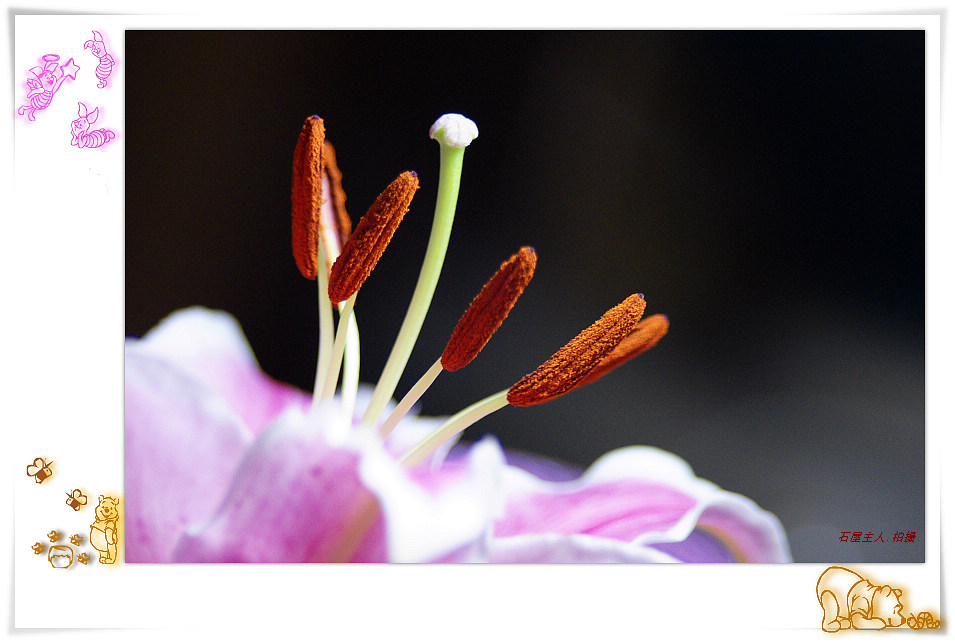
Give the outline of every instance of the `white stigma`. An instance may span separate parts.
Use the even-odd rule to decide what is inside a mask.
[[[478,135],[478,128],[474,122],[461,114],[451,113],[440,116],[432,126],[429,133],[430,137],[437,140],[437,135],[442,134],[442,140],[438,141],[455,147],[462,148],[468,146]]]

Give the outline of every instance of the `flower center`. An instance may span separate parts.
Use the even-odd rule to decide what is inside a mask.
[[[304,123],[294,154],[292,195],[293,253],[302,275],[319,283],[319,345],[313,406],[335,394],[344,357],[345,369],[342,386],[342,404],[351,418],[358,382],[358,336],[354,313],[355,297],[374,269],[406,213],[419,186],[416,172],[404,172],[381,193],[353,232],[344,204],[345,197],[333,147],[325,141],[324,122],[314,115]],[[445,114],[434,123],[429,134],[440,144],[441,160],[433,227],[419,277],[400,331],[361,422],[363,428],[376,431],[384,441],[442,371],[456,371],[472,361],[504,321],[533,276],[538,257],[533,249],[526,246],[503,263],[465,311],[440,358],[427,370],[382,423],[381,415],[403,372],[431,302],[447,250],[460,182],[464,150],[477,135],[475,123],[458,114]],[[661,314],[640,321],[646,306],[643,295],[635,294],[619,303],[540,366],[511,387],[494,394],[454,415],[400,458],[405,465],[412,468],[432,454],[441,445],[484,416],[507,405],[528,406],[549,401],[597,379],[656,344],[668,330],[668,320]],[[333,303],[339,310],[337,331],[333,329]]]

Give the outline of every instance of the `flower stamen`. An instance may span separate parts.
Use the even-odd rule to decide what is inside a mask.
[[[332,302],[338,303],[346,300],[358,291],[374,269],[407,211],[419,184],[416,172],[407,171],[403,173],[382,192],[359,223],[332,267],[329,278],[328,295]]]
[[[441,357],[441,363],[444,370],[455,371],[470,363],[483,348],[501,325],[532,278],[536,265],[536,253],[532,247],[525,246],[503,263],[495,274],[485,285],[472,302],[456,326]]]
[[[342,247],[347,243],[352,231],[352,223],[345,207],[346,196],[341,184],[342,174],[337,163],[337,157],[333,146],[325,139],[322,158],[325,163],[323,179],[323,190],[331,196],[323,202],[320,220],[321,240],[327,246],[326,259],[326,266],[329,272],[340,254]],[[333,347],[329,368],[338,363],[333,355],[338,349],[344,352],[344,371],[342,385],[342,405],[349,418],[357,396],[360,354],[357,322],[352,311],[345,311],[347,303],[338,305],[339,313],[339,322],[347,329],[343,347]],[[326,377],[322,397],[329,397],[334,394],[338,376],[337,372]]]
[[[322,197],[324,158],[324,123],[319,116],[310,116],[304,123],[298,138],[293,158],[292,197],[292,236],[293,254],[300,272],[308,279],[315,280],[318,272],[317,263],[320,241],[320,214],[323,201]]]
[[[438,449],[444,443],[476,422],[497,410],[508,405],[507,397],[508,391],[504,390],[473,404],[452,416],[399,458],[400,462],[409,468],[415,467]]]
[[[313,280],[317,278],[317,260],[320,243],[325,243],[329,269],[351,233],[352,223],[345,207],[346,196],[341,184],[342,176],[333,146],[326,140],[323,120],[317,116],[310,116],[304,123],[296,145],[293,161],[292,196],[292,232],[293,254],[301,273],[307,278]]]
[[[324,162],[324,168],[325,178],[328,182],[327,186],[323,184],[323,188],[327,187],[331,197],[331,206],[333,210],[335,227],[334,228],[335,235],[341,245],[346,243],[352,231],[352,223],[345,207],[346,196],[342,186],[342,174],[337,163],[337,156],[333,146],[325,139],[323,147],[322,158]],[[323,226],[323,238],[327,237],[326,230],[327,226]]]
[[[639,332],[647,334],[636,336],[630,350],[633,354],[623,358],[614,352],[617,346],[636,332],[636,328],[647,304],[641,294],[635,294],[605,313],[600,319],[566,345],[538,368],[509,389],[500,391],[468,407],[451,417],[403,455],[400,460],[405,466],[414,467],[434,452],[442,444],[487,415],[509,404],[513,406],[527,406],[550,401],[582,385],[590,374],[599,367],[608,366],[595,379],[609,372],[611,361],[614,368],[637,354],[635,346],[643,351],[651,347],[665,334],[668,325],[664,316],[649,323]]]
[[[408,210],[419,184],[417,174],[409,171],[401,174],[379,195],[344,246],[331,268],[328,286],[329,299],[336,304],[346,303],[340,307],[339,323],[331,351],[331,356],[319,395],[324,399],[331,397],[336,387],[357,292],[374,269]]]
[[[327,152],[332,148],[325,145],[325,132],[323,120],[314,115],[306,119],[299,134],[293,157],[292,196],[292,236],[293,256],[302,275],[318,282],[319,344],[314,391],[314,399],[318,399],[324,387],[324,378],[329,366],[333,341],[333,322],[331,304],[324,295],[327,285],[330,262],[334,260],[329,252],[337,252],[340,239],[328,233],[334,224],[323,224],[323,214],[338,220],[334,227],[340,231],[351,226],[344,209],[337,209],[333,216],[323,199],[323,190],[333,191],[334,181],[329,182],[325,172],[325,165],[328,160]],[[343,191],[335,203],[344,204]]]
[[[646,303],[642,295],[634,294],[608,311],[596,322],[568,343],[534,371],[523,378],[510,389],[507,396],[508,403],[515,406],[528,406],[546,402],[572,390],[592,370],[625,338],[633,331],[645,309]]]
[[[383,440],[388,437],[392,431],[443,370],[454,371],[464,367],[474,359],[501,325],[532,278],[536,264],[536,254],[533,248],[525,246],[503,263],[474,299],[456,326],[442,355],[408,392],[378,429]]]
[[[648,350],[657,344],[668,331],[669,327],[669,321],[665,314],[654,314],[643,319],[638,323],[633,331],[626,337],[582,379],[575,385],[574,390],[597,380],[624,363]]]

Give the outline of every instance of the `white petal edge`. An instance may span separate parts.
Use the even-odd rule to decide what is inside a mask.
[[[187,365],[202,354],[228,355],[258,368],[258,364],[249,344],[236,319],[226,312],[197,306],[174,311],[138,340],[127,340],[127,347],[138,352],[159,355],[166,359]]]
[[[696,505],[668,530],[643,533],[630,542],[614,541],[617,548],[644,547],[660,543],[678,543],[684,541],[697,527],[708,528],[705,519],[707,509],[731,511],[741,523],[756,529],[768,536],[767,551],[751,552],[738,551],[730,537],[714,529],[706,529],[732,550],[737,557],[748,562],[791,562],[791,555],[783,527],[776,516],[758,506],[754,501],[742,495],[722,489],[713,483],[696,477],[686,461],[673,454],[654,447],[634,446],[611,451],[601,457],[577,480],[565,482],[545,482],[516,467],[507,467],[504,474],[505,493],[567,493],[599,483],[625,479],[650,481],[667,485],[696,500]]]
[[[494,438],[484,438],[473,446],[467,456],[468,474],[453,482],[434,494],[427,492],[410,479],[403,467],[380,450],[366,450],[360,466],[361,479],[380,502],[385,519],[389,562],[423,562],[443,559],[469,545],[480,543],[480,551],[470,554],[471,560],[484,558],[483,548],[495,517],[502,513],[501,474],[504,467],[504,453]]]
[[[494,563],[679,563],[678,559],[653,548],[584,534],[542,534],[538,535],[524,535],[493,539],[489,553],[489,562]]]

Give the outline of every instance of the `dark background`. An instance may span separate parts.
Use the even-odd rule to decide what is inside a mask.
[[[422,183],[411,210],[357,301],[364,381],[377,380],[411,297],[430,230],[438,171],[438,145],[427,137],[429,126],[443,112],[462,112],[477,122],[481,136],[467,149],[454,232],[434,303],[396,395],[401,396],[436,359],[463,310],[500,263],[526,243],[540,256],[535,278],[503,327],[469,368],[441,376],[422,401],[425,414],[449,414],[514,382],[633,291],[645,293],[649,313],[665,312],[672,329],[659,346],[593,385],[543,406],[503,409],[466,431],[466,440],[492,432],[506,445],[587,465],[607,450],[632,444],[654,445],[686,458],[698,475],[752,498],[782,519],[797,562],[922,561],[924,557],[924,38],[921,31],[564,32],[333,32],[127,31],[126,36],[126,332],[138,337],[175,309],[197,303],[236,315],[266,373],[309,390],[314,376],[317,323],[314,283],[299,276],[290,249],[289,200],[292,152],[304,118],[319,113],[337,150],[351,216],[356,222],[381,190],[404,169],[415,169]],[[843,531],[882,533],[886,543],[840,543]],[[917,531],[915,543],[891,543],[896,531]]]

